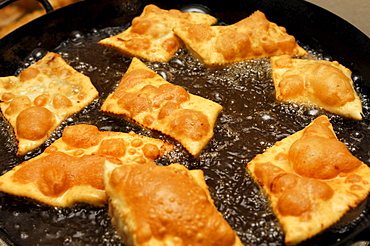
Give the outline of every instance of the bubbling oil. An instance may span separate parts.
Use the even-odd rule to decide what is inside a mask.
[[[15,157],[16,148],[13,137],[5,122],[1,122],[2,131],[0,137],[6,141],[0,146],[3,151],[0,170],[4,173],[16,165],[39,154],[56,139],[60,138],[64,128],[70,125],[81,123],[96,125],[100,130],[128,132],[133,131],[139,134],[161,139],[177,145],[176,150],[158,161],[158,165],[167,165],[175,162],[180,163],[190,169],[202,169],[216,206],[246,245],[283,245],[284,236],[276,218],[270,208],[267,199],[245,169],[246,163],[278,141],[305,127],[314,119],[322,114],[327,114],[331,120],[339,139],[344,142],[352,152],[363,161],[370,163],[368,138],[370,127],[366,122],[354,122],[316,108],[277,102],[275,98],[269,59],[265,58],[240,62],[221,69],[209,69],[184,48],[180,49],[168,63],[145,62],[147,66],[155,71],[168,81],[183,87],[189,92],[217,102],[224,107],[214,129],[215,135],[198,158],[192,158],[178,142],[158,132],[145,129],[123,119],[102,113],[98,110],[107,96],[113,92],[130,64],[131,59],[114,50],[100,46],[96,43],[102,39],[122,32],[127,26],[99,30],[95,29],[88,33],[72,32],[70,38],[62,43],[53,51],[61,54],[66,61],[78,71],[90,77],[100,94],[99,98],[79,113],[68,118],[63,123],[43,146],[23,157]],[[111,223],[106,207],[98,208],[82,204],[69,208],[54,208],[26,199],[0,193],[0,226],[20,245],[48,244],[69,245],[123,245]],[[20,67],[18,72],[42,57],[47,51],[40,49],[35,49]],[[305,47],[314,59],[330,59],[330,57]],[[365,95],[361,95],[364,102],[365,117],[369,115],[369,100]],[[355,80],[357,90],[361,92],[360,77]]]

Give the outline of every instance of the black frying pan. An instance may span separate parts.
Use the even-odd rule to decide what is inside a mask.
[[[18,29],[0,40],[0,76],[8,76],[14,74],[47,51],[57,51],[63,53],[75,67],[90,76],[101,94],[101,100],[81,114],[72,117],[74,123],[90,123],[98,125],[100,129],[125,131],[130,130],[171,141],[158,133],[144,131],[138,127],[122,120],[100,114],[96,109],[104,98],[127,68],[129,60],[112,51],[96,46],[88,48],[81,46],[70,48],[69,43],[78,38],[80,34],[88,33],[90,42],[95,42],[94,33],[109,27],[119,28],[100,32],[109,35],[127,26],[134,17],[140,14],[145,4],[152,3],[166,9],[189,9],[189,5],[195,2],[186,0],[176,1],[163,0],[159,1],[109,1],[87,0],[54,11],[50,10],[48,14]],[[243,116],[247,122],[250,116],[256,121],[272,111],[274,116],[284,118],[281,123],[274,122],[281,130],[271,138],[268,131],[258,132],[266,138],[247,141],[250,145],[246,150],[233,152],[226,146],[229,140],[225,135],[230,134],[230,129],[239,129],[239,125],[227,122],[228,116],[235,112],[226,107],[218,122],[214,139],[199,158],[194,160],[185,154],[161,160],[165,164],[179,157],[187,167],[203,169],[216,205],[240,236],[244,243],[255,245],[265,244],[276,245],[283,245],[283,235],[262,193],[244,170],[245,163],[270,145],[260,143],[266,141],[271,143],[300,129],[315,117],[306,110],[300,117],[293,114],[294,108],[277,106],[267,94],[266,99],[268,103],[252,114]],[[228,2],[197,0],[195,8],[212,14],[225,24],[232,24],[248,16],[256,10],[264,12],[269,20],[287,28],[288,33],[294,35],[301,44],[318,53],[325,59],[336,60],[352,70],[356,85],[366,100],[370,95],[370,39],[350,24],[325,10],[300,0],[250,0],[232,0]],[[0,193],[0,231],[7,242],[12,245],[60,244],[69,245],[118,245],[119,241],[111,225],[105,208],[96,208],[85,205],[80,205],[66,209],[52,208],[29,200]],[[370,224],[369,203],[364,201],[360,209],[354,211],[345,220],[306,242],[301,245],[348,245],[355,240],[358,234],[367,230]],[[351,151],[365,163],[370,164],[369,141],[370,127],[369,102],[364,109],[365,116],[363,121],[357,122],[330,115],[340,140],[350,142]],[[23,157],[16,157],[12,135],[7,130],[7,124],[1,120],[0,151],[0,170],[2,174],[19,163],[40,153],[52,140],[39,149]],[[75,60],[76,56],[86,64],[93,64],[104,51],[110,64],[100,64],[96,67],[109,67],[117,72],[114,76],[109,75],[110,85],[102,84],[99,72],[90,71]],[[174,82],[185,86],[191,92],[215,100],[225,101],[232,93],[224,95],[214,91],[208,84],[202,84],[199,90],[187,85],[185,80],[175,76]],[[236,95],[231,105],[242,114],[246,104],[251,102]],[[165,67],[157,64],[158,71],[166,74]],[[264,90],[271,90],[271,86],[267,85]],[[239,135],[248,139],[249,134]],[[360,139],[356,134],[363,134]],[[250,137],[256,137],[256,133]]]
[[[207,0],[201,0],[196,2],[208,7],[217,17],[226,23],[232,24],[247,16],[258,9],[264,12],[270,20],[283,26],[299,40],[313,48],[322,50],[333,58],[359,73],[365,78],[370,78],[370,72],[368,68],[370,64],[370,55],[369,38],[353,26],[337,16],[325,10],[307,2],[298,0],[267,0],[231,1],[227,3]],[[88,0],[58,10],[46,15],[16,30],[0,41],[1,53],[0,75],[7,75],[16,70],[18,63],[36,47],[42,47],[46,49],[53,49],[63,40],[68,37],[72,30],[86,31],[95,28],[100,28],[110,26],[118,26],[128,22],[142,10],[147,3],[151,3],[170,8],[178,8],[195,2],[185,0],[175,1],[108,1],[110,2]]]

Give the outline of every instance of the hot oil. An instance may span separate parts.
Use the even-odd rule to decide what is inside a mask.
[[[19,163],[41,153],[43,149],[61,136],[63,130],[66,126],[80,123],[97,125],[101,130],[132,132],[161,139],[175,144],[177,149],[157,162],[160,166],[176,162],[180,163],[191,169],[202,169],[216,206],[240,237],[243,242],[250,245],[283,245],[283,234],[266,198],[249,175],[245,168],[246,163],[278,141],[303,128],[319,115],[327,114],[331,120],[339,139],[344,142],[357,157],[366,162],[370,162],[368,147],[370,143],[367,137],[370,132],[370,128],[366,121],[358,122],[330,114],[318,109],[276,102],[272,80],[269,59],[259,59],[237,63],[222,69],[211,69],[206,67],[192,56],[184,47],[167,63],[144,62],[168,81],[183,87],[189,92],[217,102],[224,107],[215,127],[215,135],[198,158],[193,158],[174,140],[158,132],[147,130],[120,118],[101,113],[99,109],[107,96],[114,90],[130,64],[131,59],[122,55],[115,51],[98,45],[98,40],[122,32],[127,27],[93,30],[89,33],[73,32],[69,38],[53,51],[61,54],[66,61],[78,71],[90,77],[93,83],[100,93],[100,97],[79,113],[68,118],[42,147],[24,157],[15,157],[14,139],[9,132],[0,136],[8,142],[0,148],[5,150],[2,161],[1,172],[6,172]],[[15,197],[0,193],[0,226],[6,230],[16,242],[22,245],[46,244],[69,245],[121,245],[119,238],[110,222],[106,207],[98,208],[82,204],[63,209],[46,206],[25,198]],[[41,57],[46,51],[37,49],[25,61],[20,70]],[[311,56],[321,60],[328,57],[310,49]],[[365,114],[368,118],[369,100],[363,95]],[[8,124],[2,122],[2,128]]]

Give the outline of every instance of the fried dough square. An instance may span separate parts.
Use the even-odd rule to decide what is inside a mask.
[[[294,36],[287,34],[285,28],[267,20],[265,14],[260,11],[257,11],[248,17],[234,24],[226,26],[208,26],[197,24],[190,24],[181,26],[174,29],[175,34],[179,36],[184,42],[187,48],[200,60],[210,67],[220,67],[240,61],[258,58],[269,57],[276,55],[286,54],[294,56],[303,56],[308,54],[304,49],[297,44]]]
[[[352,71],[335,61],[332,62],[324,60],[304,59],[294,59],[288,56],[284,55],[271,58],[272,74],[276,92],[276,99],[280,101],[315,105],[324,109],[332,113],[358,120],[362,120],[362,103],[354,88],[351,76]]]
[[[133,120],[142,126],[146,128],[159,131],[170,136],[179,142],[194,156],[198,156],[201,151],[207,144],[213,136],[213,130],[218,116],[222,110],[222,106],[210,100],[188,93],[181,87],[170,83],[165,80],[159,75],[149,68],[137,58],[133,58],[131,63],[126,73],[123,77],[114,93],[110,94],[101,107],[101,111],[127,117]]]
[[[48,52],[41,60],[22,71],[18,77],[14,76],[4,77],[0,78],[0,108],[4,117],[13,128],[17,142],[18,150],[17,155],[23,155],[43,144],[59,125],[69,116],[78,112],[88,105],[98,96],[98,92],[91,82],[90,78],[78,72],[65,62],[61,56],[52,52]]]
[[[258,155],[247,164],[247,168],[269,198],[273,209],[285,233],[285,241],[287,245],[294,245],[314,236],[340,220],[350,209],[354,208],[367,198],[370,191],[370,168],[350,153],[345,144],[337,139],[328,117],[323,115],[317,118],[305,128],[277,142],[263,153]]]
[[[125,245],[228,245],[233,246],[242,245],[240,239],[216,208],[209,192],[201,170],[190,170],[179,164],[172,164],[168,166],[159,166],[154,163],[149,163],[145,166],[136,164],[121,166],[117,166],[107,161],[104,167],[104,182],[109,201],[109,211],[112,221]]]
[[[165,62],[169,61],[174,54],[183,44],[182,42],[173,32],[174,27],[183,25],[187,23],[194,23],[208,25],[212,25],[216,23],[217,19],[211,15],[200,13],[188,13],[173,9],[167,10],[162,9],[152,4],[148,4],[144,9],[141,15],[133,19],[132,24],[127,30],[115,36],[103,39],[98,43],[104,46],[118,50],[125,54],[145,59],[150,61]]]
[[[174,146],[157,139],[151,138],[136,134],[133,132],[127,133],[107,131],[99,131],[96,126],[81,124],[67,127],[64,131],[62,137],[49,146],[42,154],[20,164],[0,177],[0,191],[14,195],[27,197],[52,206],[63,207],[71,206],[77,203],[86,203],[98,206],[104,206],[107,200],[103,180],[103,166],[106,160],[109,160],[117,165],[124,165],[128,163],[135,163],[142,164],[156,160],[172,150]]]

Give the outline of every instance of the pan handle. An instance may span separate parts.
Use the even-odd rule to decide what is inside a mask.
[[[54,10],[52,6],[49,2],[48,0],[36,0],[41,3],[46,11],[48,13],[52,12]],[[4,0],[0,2],[0,9],[1,9],[14,2],[18,0]]]

